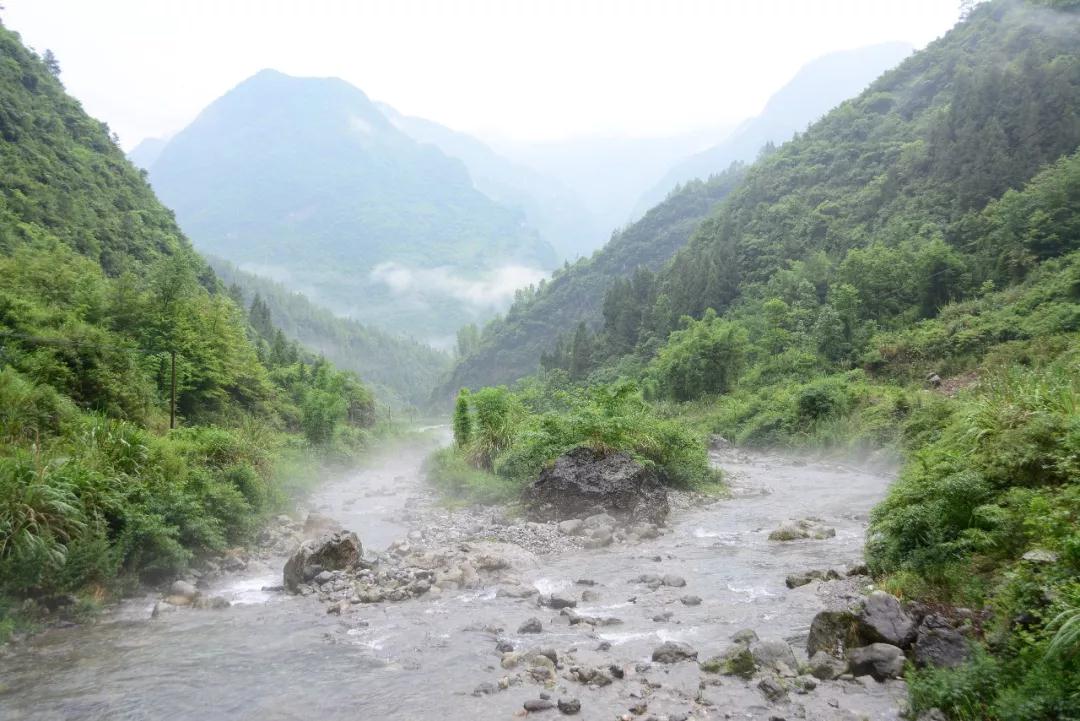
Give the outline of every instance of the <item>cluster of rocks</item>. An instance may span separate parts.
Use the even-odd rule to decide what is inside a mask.
[[[789,589],[793,589],[808,585],[816,581],[836,581],[846,578],[859,577],[868,575],[868,570],[865,564],[856,564],[844,569],[835,568],[825,569],[815,569],[789,574],[785,579],[785,584]]]
[[[786,521],[769,533],[768,540],[784,542],[807,539],[822,540],[835,537],[836,533],[835,528],[828,526],[820,518],[805,518],[801,519],[793,519]]]
[[[558,531],[565,535],[581,539],[583,548],[594,549],[607,547],[616,542],[636,542],[658,538],[662,530],[655,524],[647,521],[623,523],[617,518],[604,512],[586,516],[569,518],[557,523]]]
[[[846,609],[821,611],[813,620],[807,641],[807,650],[818,677],[838,675],[847,671],[856,676],[869,675],[878,680],[901,677],[908,660],[918,666],[954,667],[963,663],[971,656],[967,638],[942,615],[928,612],[925,608],[913,604],[905,608],[896,597],[883,591],[874,591],[862,601]]]
[[[206,595],[191,582],[184,580],[177,580],[171,584],[166,595],[154,605],[151,615],[152,618],[156,618],[165,613],[184,607],[190,607],[198,609],[222,609],[230,606],[229,601],[222,597]]]

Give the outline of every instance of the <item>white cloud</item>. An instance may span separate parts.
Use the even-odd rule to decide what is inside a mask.
[[[512,300],[516,290],[538,282],[547,275],[545,271],[520,265],[509,265],[484,273],[480,278],[466,278],[446,267],[432,268],[412,268],[393,262],[384,262],[375,267],[371,273],[372,280],[389,288],[395,295],[416,298],[430,298],[434,296],[446,296],[468,304],[476,309],[497,311],[506,308]]]

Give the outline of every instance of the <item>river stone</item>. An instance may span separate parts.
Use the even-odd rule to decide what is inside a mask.
[[[586,549],[597,549],[606,547],[611,545],[613,541],[613,534],[610,528],[605,527],[593,530],[591,536],[583,544]]]
[[[659,663],[664,663],[668,664],[677,662],[697,659],[697,651],[687,644],[679,642],[666,642],[654,650],[652,654],[652,661]]]
[[[230,607],[230,602],[222,596],[214,596],[210,597],[204,596],[197,596],[192,603],[193,608],[208,610],[218,610]]]
[[[868,646],[854,649],[849,652],[849,664],[851,672],[856,676],[870,675],[879,682],[891,678],[898,678],[902,675],[905,661],[905,657],[902,649],[894,645],[883,643],[874,643]]]
[[[564,697],[558,700],[557,705],[560,712],[567,715],[573,715],[579,713],[581,708],[580,699]]]
[[[745,628],[747,629],[742,629],[731,636],[732,641],[738,644],[749,644],[759,640],[757,633],[753,629]]]
[[[862,645],[859,630],[860,624],[854,614],[848,611],[821,611],[813,618],[807,640],[807,653],[812,656],[820,651],[828,654],[836,658],[844,658],[847,650]]]
[[[917,629],[915,620],[904,610],[896,597],[884,591],[874,591],[864,602],[857,615],[860,625],[860,634],[865,641],[875,643],[883,643],[905,648],[909,647],[916,637]]]
[[[966,662],[970,656],[970,647],[964,636],[954,629],[944,617],[934,614],[929,614],[924,619],[918,631],[917,639],[913,647],[913,660],[918,667],[930,666],[951,668],[959,666]]]
[[[520,625],[517,631],[520,634],[540,634],[543,630],[543,626],[541,621],[534,617],[528,619]]]
[[[193,600],[191,597],[179,595],[169,595],[163,600],[168,604],[175,606],[187,606],[191,605]]]
[[[790,541],[806,539],[813,539],[820,540],[835,537],[835,529],[825,525],[816,519],[787,520],[767,536],[770,541]]]
[[[686,587],[686,582],[684,578],[678,575],[672,574],[665,574],[662,579],[663,585],[671,587]]]
[[[779,680],[771,676],[767,676],[758,683],[758,688],[769,701],[774,703],[783,700],[787,694],[786,688]]]
[[[532,516],[541,520],[562,520],[579,517],[583,508],[598,508],[624,522],[644,522],[660,524],[665,521],[669,512],[667,493],[658,472],[637,462],[627,452],[603,453],[584,446],[574,449],[556,459],[553,465],[546,468],[527,490],[525,496]]]
[[[565,593],[553,593],[548,596],[540,598],[540,605],[548,607],[557,610],[568,608],[573,608],[577,606],[577,600],[571,596]]]
[[[697,606],[701,604],[702,600],[699,596],[693,595],[687,595],[680,598],[681,603],[687,606]]]
[[[751,678],[758,669],[753,655],[747,644],[737,643],[727,649],[720,655],[707,660],[701,664],[702,670],[709,673],[720,673],[726,675],[738,676],[747,679]]]
[[[189,599],[194,599],[198,592],[195,586],[189,582],[182,580],[177,580],[170,585],[169,596],[180,596]]]
[[[598,592],[590,589],[585,589],[581,594],[581,601],[585,603],[594,603],[600,600],[601,596]]]
[[[524,709],[529,712],[536,712],[549,710],[555,707],[555,703],[547,699],[532,699],[524,702]]]
[[[776,672],[783,676],[795,676],[798,668],[798,664],[790,645],[781,640],[766,640],[756,642],[750,645],[749,649],[758,667]]]
[[[323,570],[346,570],[354,568],[359,562],[362,552],[362,546],[356,534],[348,531],[340,531],[314,540],[304,541],[286,563],[283,573],[284,586],[289,592],[297,593],[301,585],[311,580]]]
[[[820,680],[833,680],[847,671],[847,664],[823,651],[817,651],[809,660],[808,666],[810,674]]]

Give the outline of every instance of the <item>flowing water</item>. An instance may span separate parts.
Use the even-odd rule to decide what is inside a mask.
[[[494,589],[445,593],[440,597],[360,607],[366,626],[328,614],[317,599],[261,591],[262,587],[279,584],[284,558],[256,564],[209,590],[234,602],[230,608],[216,611],[183,609],[151,620],[152,596],[129,601],[92,626],[47,631],[0,657],[0,719],[463,719],[510,719],[543,689],[529,682],[492,695],[473,696],[473,688],[508,674],[500,666],[492,626],[506,629],[500,636],[522,645],[546,646],[629,667],[648,661],[652,649],[664,640],[686,641],[705,658],[727,648],[731,634],[744,627],[800,646],[828,583],[787,590],[783,578],[793,571],[844,566],[859,561],[868,511],[884,492],[890,477],[833,464],[730,451],[714,453],[714,460],[729,472],[731,497],[672,514],[669,532],[654,540],[536,557],[518,575],[544,592],[581,590],[577,579],[592,579],[601,600],[577,609],[581,614],[620,617],[622,625],[606,627],[571,626],[532,599],[495,598]],[[386,450],[365,467],[325,485],[309,503],[358,533],[367,548],[382,548],[411,530],[397,521],[409,498],[422,492],[421,460],[441,439],[414,442]],[[753,685],[725,678],[699,694],[697,665],[689,671],[642,669],[640,679],[593,690],[561,677],[553,693],[581,698],[581,718],[613,719],[628,711],[646,686],[675,689],[669,697],[656,696],[648,713],[690,713],[693,718],[770,718],[772,714]],[[815,690],[806,718],[846,718],[847,708],[869,718],[895,719],[903,684],[869,688],[865,684],[832,682]],[[768,542],[767,533],[788,517],[818,516],[836,529],[836,537],[822,541]],[[653,590],[629,581],[643,573],[680,574],[688,586]],[[522,638],[514,630],[531,615],[544,620],[544,634]],[[678,601],[686,593],[700,596],[702,605],[686,606]],[[665,610],[674,613],[667,623],[652,620]],[[612,647],[602,653],[593,650],[604,640]]]

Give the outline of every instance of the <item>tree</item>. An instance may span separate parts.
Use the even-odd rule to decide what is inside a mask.
[[[460,448],[466,447],[469,443],[472,437],[473,426],[469,402],[469,391],[466,387],[460,390],[456,400],[453,421],[453,429],[455,444]]]
[[[666,345],[662,347],[652,365],[652,371],[663,393],[677,400],[686,401],[709,393],[722,394],[731,390],[743,368],[749,343],[747,330],[740,324],[719,319],[713,309],[708,309],[700,321],[684,318],[685,328],[672,332]]]
[[[457,334],[457,354],[459,358],[465,358],[472,354],[480,345],[481,339],[481,334],[476,324],[470,323],[460,329]]]
[[[571,345],[569,374],[573,380],[582,380],[590,370],[592,355],[592,341],[588,329],[583,321],[578,326]]]
[[[48,49],[44,52],[42,60],[48,72],[54,77],[59,77],[61,70],[58,60],[52,50]]]

